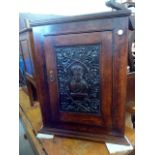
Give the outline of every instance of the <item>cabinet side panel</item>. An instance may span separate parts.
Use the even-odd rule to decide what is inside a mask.
[[[128,38],[128,18],[121,18],[118,20],[120,21],[115,23],[116,28],[114,29],[113,34],[114,32],[113,45],[113,103],[112,107],[113,123],[113,129],[123,134],[124,134],[125,124],[125,113],[126,95],[126,91],[127,73],[127,56]],[[119,35],[119,31],[120,30],[124,33],[120,34]]]

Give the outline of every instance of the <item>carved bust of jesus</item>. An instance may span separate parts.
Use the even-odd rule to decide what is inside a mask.
[[[82,98],[87,96],[88,86],[86,81],[85,80],[83,76],[84,74],[84,70],[83,66],[79,65],[81,64],[75,64],[77,65],[73,65],[71,68],[71,81],[69,83],[69,89],[71,93],[71,95],[75,97],[76,96],[78,97],[79,96],[83,97]]]

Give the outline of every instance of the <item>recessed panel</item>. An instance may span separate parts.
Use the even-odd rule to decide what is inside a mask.
[[[31,60],[30,53],[28,48],[28,44],[27,40],[23,40],[22,42],[21,40],[21,45],[23,53],[24,60],[26,69],[26,72],[30,74],[31,75],[35,74],[34,73],[34,68]]]
[[[101,93],[99,82],[100,84],[99,66],[100,48],[100,44],[91,44],[89,45],[81,45],[67,46],[63,46],[55,47],[55,51],[56,55],[58,78],[59,96],[59,103],[60,111],[68,112],[85,113],[99,114],[100,112],[100,107],[101,103],[100,96],[100,91]]]

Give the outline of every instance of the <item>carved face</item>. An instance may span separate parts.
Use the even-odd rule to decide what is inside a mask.
[[[74,67],[73,65],[71,69],[73,76],[74,80],[77,82],[78,82],[82,79],[83,73],[83,67],[80,65],[74,65]]]

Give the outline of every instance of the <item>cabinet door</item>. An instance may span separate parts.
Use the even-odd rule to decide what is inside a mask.
[[[110,108],[112,96],[112,44],[112,32],[95,32],[93,33],[71,34],[67,35],[55,36],[50,36],[46,37],[45,42],[45,50],[47,70],[50,93],[51,102],[52,118],[53,122],[62,123],[77,123],[91,126],[96,125],[102,127],[111,127],[111,117]]]
[[[103,139],[108,135],[122,136],[122,132],[114,132],[113,119],[114,115],[113,114],[113,69],[114,71],[113,62],[113,48],[112,44],[113,40],[113,31],[104,31],[102,32],[97,32],[85,33],[62,35],[54,36],[50,35],[45,37],[44,43],[46,64],[48,79],[49,92],[50,96],[51,114],[51,131],[57,134],[61,135],[65,135],[73,137],[83,138],[103,141]]]

